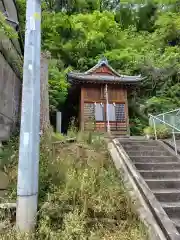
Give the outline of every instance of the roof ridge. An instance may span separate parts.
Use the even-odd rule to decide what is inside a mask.
[[[114,69],[109,65],[107,58],[103,57],[105,58],[101,58],[96,65],[91,68],[84,73],[84,74],[88,74],[91,73],[103,65],[106,65],[113,73],[119,77],[121,77],[121,75]]]

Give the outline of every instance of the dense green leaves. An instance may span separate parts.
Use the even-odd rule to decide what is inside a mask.
[[[11,39],[18,38],[18,35],[14,29],[8,24],[7,23],[5,18],[3,14],[1,12],[0,15],[0,32],[1,40],[3,39],[4,35],[9,38]]]
[[[126,74],[141,74],[145,77],[139,90],[134,95],[136,103],[136,116],[142,121],[147,112],[158,113],[179,106],[179,69],[180,65],[179,61],[180,51],[180,15],[177,10],[179,6],[179,1],[164,1],[159,0],[149,1],[120,1],[111,1],[101,0],[97,1],[89,0],[71,0],[67,1],[45,0],[43,2],[42,27],[42,48],[49,51],[53,60],[49,72],[50,96],[51,110],[54,111],[63,103],[67,94],[68,85],[66,80],[65,75],[69,68],[80,71],[84,71],[93,66],[101,56],[106,56],[113,67],[119,71]]]
[[[66,98],[67,95],[68,83],[65,81],[67,72],[71,69],[67,69],[61,72],[59,70],[60,65],[57,61],[53,60],[51,62],[50,60],[49,71],[49,84],[50,110],[52,112],[56,111],[64,102]]]

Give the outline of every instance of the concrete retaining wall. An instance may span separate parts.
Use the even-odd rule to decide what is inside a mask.
[[[18,121],[20,111],[21,82],[19,69],[21,69],[22,63],[22,59],[18,39],[10,40],[6,37],[2,37],[0,43],[0,141],[9,139],[11,131],[13,131]],[[13,0],[3,0],[0,6],[0,11],[4,14],[11,20],[18,23],[17,11]]]
[[[21,86],[21,82],[9,65],[6,61],[2,54],[0,54],[0,113],[10,120],[10,121],[15,122],[17,121],[19,108],[20,98]]]
[[[21,82],[9,65],[6,61],[2,54],[0,54],[0,133],[0,139],[4,140],[8,139],[10,135],[10,131],[15,129],[16,124],[18,120],[19,114],[20,104],[21,86]]]

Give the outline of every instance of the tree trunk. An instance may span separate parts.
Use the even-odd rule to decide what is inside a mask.
[[[49,126],[50,125],[49,110],[49,101],[48,84],[48,60],[46,56],[46,54],[42,53],[41,56],[41,80],[40,78],[41,84],[41,105],[40,122],[40,129],[41,133],[44,133]]]

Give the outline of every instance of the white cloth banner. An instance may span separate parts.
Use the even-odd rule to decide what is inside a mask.
[[[109,117],[109,121],[116,121],[115,107],[114,104],[108,104],[108,109]]]
[[[104,105],[99,103],[96,103],[95,106],[95,120],[98,121],[104,121]]]

